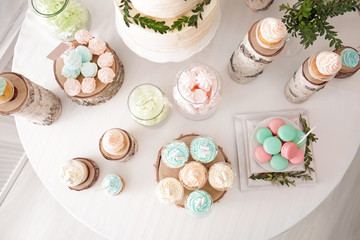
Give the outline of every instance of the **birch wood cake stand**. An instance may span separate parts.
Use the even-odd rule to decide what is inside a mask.
[[[161,148],[158,154],[157,161],[155,165],[156,171],[156,178],[157,182],[158,182],[165,178],[170,177],[177,178],[175,179],[179,180],[179,172],[182,168],[171,168],[167,166],[162,162],[161,158],[161,154],[162,148]],[[204,187],[201,188],[201,190],[204,190],[210,194],[212,198],[214,203],[219,202],[226,192],[227,191],[220,191],[216,190],[210,185],[208,180]],[[225,162],[231,164],[226,155],[223,151],[222,147],[218,146],[218,153],[215,159],[209,163],[203,164],[209,172],[209,168],[214,164],[218,162]],[[190,145],[193,139],[200,135],[197,134],[185,134],[187,135],[182,135],[174,140],[179,140],[185,143],[190,150]],[[186,197],[193,191],[188,189],[184,188],[184,197],[180,202],[176,204],[179,207],[184,208],[184,204]],[[195,161],[190,154],[189,157],[189,161]]]
[[[59,98],[54,94],[50,91],[32,82],[23,76],[19,74],[11,72],[0,73],[0,76],[8,80],[13,84],[14,88],[14,95],[12,99],[8,102],[0,105],[0,114],[5,115],[13,115],[22,117],[36,124],[43,125],[50,125],[60,117],[62,111],[62,107]]]
[[[114,64],[110,67],[116,75],[112,83],[107,84],[103,83],[98,79],[97,75],[95,76],[96,84],[96,90],[92,93],[85,93],[81,92],[75,96],[69,96],[71,100],[81,105],[87,106],[91,106],[106,102],[116,95],[120,88],[124,80],[124,67],[122,63],[118,57],[113,49],[106,43],[107,48],[105,52],[110,52],[114,57]],[[68,79],[61,74],[64,63],[63,58],[59,58],[54,61],[54,73],[56,80],[62,89],[64,89],[64,83]],[[97,63],[99,56],[94,54],[91,62]],[[77,78],[81,83],[84,77],[81,73]],[[72,41],[73,45],[76,47],[80,45],[77,41]]]

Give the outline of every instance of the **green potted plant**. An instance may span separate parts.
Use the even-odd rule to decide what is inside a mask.
[[[282,19],[287,28],[289,34],[293,37],[300,37],[302,46],[304,44],[305,49],[314,43],[318,36],[325,36],[325,39],[330,40],[329,46],[338,49],[342,46],[342,41],[337,36],[337,32],[334,28],[328,21],[328,19],[341,15],[348,12],[352,12],[358,10],[360,11],[360,0],[299,0],[292,6],[283,3],[280,7],[280,11],[285,10],[285,14]]]

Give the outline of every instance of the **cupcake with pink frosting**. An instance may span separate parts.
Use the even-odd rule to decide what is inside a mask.
[[[207,118],[214,114],[220,102],[222,94],[222,80],[218,73],[207,65],[201,64],[193,64],[187,66],[178,73],[175,82],[173,90],[173,98],[181,114],[190,119],[195,120],[202,120]]]
[[[118,128],[113,128],[106,131],[102,136],[99,142],[99,147],[100,151],[104,157],[108,160],[112,160],[125,161],[129,160],[137,151],[137,142],[135,138],[125,130]]]

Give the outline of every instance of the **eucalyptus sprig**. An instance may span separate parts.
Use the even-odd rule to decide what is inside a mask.
[[[318,36],[325,36],[325,39],[330,40],[329,46],[338,49],[342,46],[342,41],[337,37],[337,33],[332,25],[328,22],[328,18],[332,18],[350,12],[358,10],[360,11],[360,1],[356,0],[298,0],[293,6],[282,4],[280,7],[280,11],[285,10],[285,14],[282,19],[286,26],[289,33],[294,37],[300,36],[302,44],[307,48],[314,43]]]
[[[303,171],[280,172],[261,173],[257,174],[252,174],[249,178],[253,180],[260,180],[269,181],[276,185],[287,185],[288,187],[291,185],[296,187],[295,179],[312,180],[311,173],[316,171],[310,166],[313,159],[311,151],[309,147],[311,142],[315,142],[319,139],[316,138],[314,133],[310,133],[307,138],[304,158],[304,162],[305,170]],[[301,124],[304,132],[309,132],[310,128],[307,124],[306,120],[300,115],[299,118]]]
[[[175,20],[171,26],[166,25],[164,21],[158,21],[151,18],[147,16],[142,16],[138,12],[135,16],[131,16],[130,11],[132,9],[130,5],[132,0],[121,0],[120,8],[122,9],[124,22],[129,28],[132,23],[140,26],[145,29],[146,28],[151,29],[162,34],[164,34],[170,31],[174,31],[176,29],[179,31],[181,31],[183,27],[189,26],[189,27],[193,26],[197,28],[199,19],[203,20],[202,15],[204,11],[204,6],[205,6],[211,3],[211,0],[203,0],[197,4],[195,8],[191,10],[194,14],[190,16],[182,16]]]

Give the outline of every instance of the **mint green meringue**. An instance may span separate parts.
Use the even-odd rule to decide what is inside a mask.
[[[61,73],[64,77],[69,78],[71,78],[76,79],[80,74],[80,68],[74,70],[70,69],[69,69],[67,65],[64,65],[63,69],[62,67],[62,73]]]
[[[81,69],[81,74],[85,77],[95,77],[97,74],[98,68],[96,63],[92,62],[86,62],[82,64]]]
[[[89,62],[92,60],[93,56],[92,52],[86,47],[81,45],[77,47],[76,46],[75,51],[81,56],[82,60],[82,63]]]

